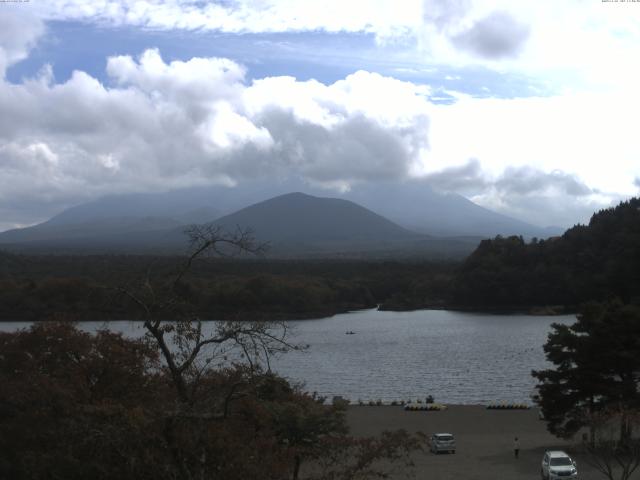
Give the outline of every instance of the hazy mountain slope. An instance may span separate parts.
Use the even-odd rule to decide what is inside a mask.
[[[100,236],[130,235],[136,232],[142,232],[175,229],[183,224],[170,218],[160,217],[105,217],[107,218],[89,219],[67,224],[63,223],[47,222],[32,227],[11,230],[0,233],[0,243],[14,243],[51,242],[62,243],[66,241],[90,238],[95,238],[94,243]]]
[[[141,219],[151,217],[181,224],[205,223],[266,199],[294,191],[299,191],[322,197],[330,196],[352,201],[379,214],[408,229],[431,235],[448,236],[473,236],[492,237],[498,234],[545,237],[561,234],[561,229],[544,229],[491,211],[479,206],[459,195],[437,192],[428,185],[418,180],[370,185],[356,185],[350,191],[340,194],[309,187],[298,180],[283,182],[273,182],[255,181],[232,187],[221,186],[192,188],[159,193],[131,194],[111,196],[70,208],[43,223],[50,225],[67,225],[106,219],[128,217]]]
[[[418,235],[399,226],[379,215],[350,201],[332,198],[321,198],[299,193],[292,193],[276,197],[244,208],[230,215],[218,219],[215,223],[229,229],[239,225],[250,226],[258,239],[273,242],[300,242],[315,243],[348,241],[352,242],[393,241],[418,238]]]
[[[381,183],[374,186],[362,184],[343,196],[382,215],[407,228],[432,235],[447,236],[472,236],[493,237],[497,235],[522,235],[526,237],[546,237],[560,234],[563,230],[559,228],[541,228],[519,220],[492,211],[478,205],[458,194],[444,193],[436,191],[418,180],[397,183]]]
[[[363,257],[426,256],[432,258],[459,258],[471,252],[480,238],[464,238],[456,239],[433,237],[412,232],[365,208],[347,200],[316,197],[300,193],[291,193],[260,202],[220,218],[214,222],[229,231],[239,227],[253,229],[257,241],[270,243],[268,255],[274,257],[342,256]],[[50,222],[28,229],[0,233],[0,244],[12,249],[32,252],[75,253],[121,252],[158,254],[184,252],[187,246],[187,238],[184,233],[184,225],[171,224],[169,228],[164,228],[167,219],[150,218],[140,222],[134,218],[104,218],[72,223]]]
[[[228,230],[240,226],[251,227],[258,241],[270,242],[269,255],[281,257],[311,256],[388,257],[402,257],[419,256],[433,258],[460,258],[469,254],[479,244],[480,238],[440,238],[412,232],[353,202],[341,199],[316,197],[300,193],[290,193],[261,202],[219,219],[214,222]]]
[[[481,237],[493,237],[497,234],[544,238],[559,233],[557,229],[547,230],[489,211],[458,195],[437,192],[424,182],[414,181],[360,185],[323,205],[323,209],[316,208],[312,197],[286,197],[291,188],[303,186],[306,192],[315,192],[317,197],[325,197],[327,191],[309,188],[294,180],[281,183],[258,181],[236,187],[223,186],[192,188],[168,192],[111,196],[70,208],[46,222],[32,227],[0,233],[0,245],[27,245],[36,250],[46,246],[67,250],[134,250],[139,253],[155,250],[174,251],[185,244],[184,226],[196,223],[208,223],[218,218],[228,226],[251,226],[273,242],[288,244],[288,251],[292,251],[292,245],[305,246],[297,250],[303,254],[311,248],[322,251],[358,250],[356,243],[367,243],[365,251],[405,248],[405,253],[431,251],[448,252],[456,250],[456,257],[469,253]],[[415,240],[417,233],[431,235],[401,248],[398,242],[408,240],[409,230]],[[258,208],[268,198],[285,193],[282,199]],[[345,207],[341,214],[330,213],[338,204]],[[272,214],[254,213],[261,208],[273,209]],[[356,222],[355,211],[361,212],[371,210]],[[330,217],[336,222],[330,227],[326,222]],[[291,203],[286,209],[277,202]],[[255,208],[244,211],[248,204]],[[360,211],[350,201],[360,205]]]
[[[67,224],[102,218],[117,217],[125,215],[132,217],[169,217],[185,223],[203,223],[233,212],[248,205],[264,200],[271,197],[292,191],[290,185],[258,182],[247,182],[241,187],[213,186],[207,187],[194,187],[164,192],[112,195],[72,207],[51,218],[47,223]]]

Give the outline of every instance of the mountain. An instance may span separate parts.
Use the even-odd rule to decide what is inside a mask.
[[[443,258],[466,256],[477,244],[480,238],[440,239],[412,232],[353,202],[342,199],[317,197],[297,192],[283,195],[255,204],[223,217],[213,222],[228,231],[240,226],[251,226],[257,240],[269,242],[269,254],[273,256],[372,256],[423,256]]]
[[[342,199],[317,197],[301,193],[290,193],[251,205],[211,222],[229,231],[238,228],[251,228],[257,241],[270,243],[269,255],[281,257],[330,256],[399,256],[416,255],[432,257],[461,257],[471,252],[480,238],[439,238],[413,232],[353,202]],[[102,218],[87,221],[85,214],[76,216],[79,221],[69,223],[70,214],[28,229],[8,231],[0,234],[0,244],[14,249],[63,253],[125,252],[140,253],[180,253],[185,250],[187,239],[184,234],[185,225],[167,218],[147,217],[138,219],[134,217]]]
[[[420,235],[405,229],[385,218],[353,202],[341,199],[317,197],[297,192],[283,195],[255,204],[218,219],[215,223],[232,230],[237,225],[251,226],[257,238],[279,243],[301,243],[318,244],[336,242],[379,242],[418,239]]]
[[[439,192],[418,179],[401,182],[381,182],[374,185],[363,184],[354,186],[348,191],[333,196],[354,202],[385,217],[406,229],[434,236],[478,236],[489,238],[499,234],[504,236],[513,235],[544,238],[561,234],[563,230],[559,228],[544,229],[491,211],[477,205],[460,195]],[[180,225],[208,222],[269,198],[297,191],[320,197],[326,197],[328,191],[311,187],[300,181],[289,180],[280,182],[252,181],[233,187],[225,186],[199,187],[156,193],[113,195],[67,209],[44,223],[32,228],[38,229],[42,226],[79,224],[87,222],[111,222],[115,219],[139,219],[143,225],[150,218]],[[111,228],[116,234],[119,230],[116,224]],[[25,229],[24,234],[33,230]]]
[[[295,256],[397,257],[461,258],[469,254],[480,241],[481,237],[435,237],[411,231],[360,205],[346,199],[318,197],[298,192],[279,196],[266,201],[260,202],[214,221],[228,231],[239,226],[251,226],[257,240],[270,242],[269,255],[290,257]]]
[[[292,184],[257,182],[245,182],[242,187],[217,186],[188,188],[156,193],[135,193],[106,196],[96,200],[68,208],[44,223],[53,224],[70,224],[125,216],[137,218],[169,218],[182,224],[209,222],[221,216],[235,212],[239,209],[269,198],[296,190]]]
[[[438,192],[418,179],[401,182],[381,182],[375,185],[361,185],[344,194],[344,198],[354,201],[378,213],[411,230],[437,236],[480,236],[486,238],[491,238],[497,235],[521,235],[529,238],[533,237],[544,238],[561,234],[564,230],[556,227],[542,228],[484,208],[457,194]]]
[[[0,234],[0,243],[26,243],[49,242],[63,242],[82,239],[89,237],[96,237],[116,235],[129,235],[138,232],[163,231],[180,227],[185,223],[166,217],[144,217],[125,216],[121,217],[89,218],[70,223],[65,223],[57,221],[48,221],[32,227],[10,230]]]

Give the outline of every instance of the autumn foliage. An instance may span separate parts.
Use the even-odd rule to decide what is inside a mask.
[[[105,330],[90,335],[69,323],[46,322],[18,332],[0,335],[0,479],[200,479],[282,479],[286,478],[341,479],[369,478],[410,463],[410,453],[419,447],[419,439],[402,432],[390,433],[378,438],[360,439],[348,436],[343,406],[323,405],[314,397],[304,393],[276,375],[241,365],[207,369],[189,380],[189,400],[186,405],[178,395],[171,376],[161,361],[154,343],[148,339],[131,339]]]

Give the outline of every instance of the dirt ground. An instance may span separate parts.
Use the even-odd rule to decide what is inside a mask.
[[[348,410],[347,417],[352,434],[360,436],[375,435],[385,430],[403,429],[414,432],[420,431],[427,435],[434,433],[451,433],[456,437],[457,454],[433,454],[428,452],[415,455],[416,479],[433,480],[464,479],[474,480],[497,479],[540,479],[541,460],[545,449],[561,449],[569,452],[577,462],[580,480],[605,479],[602,475],[586,464],[580,455],[574,455],[571,442],[559,439],[548,433],[544,422],[538,419],[538,409],[524,410],[488,410],[483,406],[450,406],[446,411],[405,411],[400,407],[385,406],[375,407],[351,406]],[[513,440],[517,435],[520,443],[519,459],[514,459]],[[633,478],[640,478],[637,471]]]

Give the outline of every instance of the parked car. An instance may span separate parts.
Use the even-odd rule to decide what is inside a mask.
[[[431,452],[436,453],[443,452],[456,453],[456,445],[455,440],[453,435],[449,433],[436,433],[431,436],[430,441],[430,448]]]
[[[568,454],[563,451],[546,451],[542,459],[541,472],[542,479],[547,480],[553,480],[576,479],[578,475],[577,470],[577,465]]]

